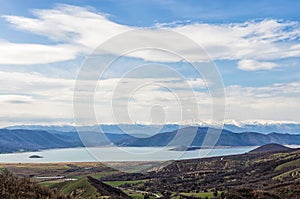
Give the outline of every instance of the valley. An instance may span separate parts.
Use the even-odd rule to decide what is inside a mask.
[[[143,173],[124,173],[108,167],[101,163],[96,162],[90,163],[52,163],[36,164],[32,163],[16,164],[1,164],[1,169],[5,168],[19,176],[25,176],[29,177],[34,181],[46,186],[60,190],[64,193],[70,194],[79,193],[76,187],[71,184],[81,182],[87,182],[87,175],[121,190],[134,198],[155,197],[174,198],[235,198],[297,198],[300,194],[300,150],[294,149],[279,151],[272,145],[267,145],[262,149],[268,152],[254,151],[246,154],[198,159],[182,160],[173,162],[165,167],[155,167]],[[115,164],[131,167],[141,166],[142,162],[132,162],[128,163],[116,162]],[[62,179],[54,179],[36,178],[43,176],[50,176],[62,176]],[[75,187],[75,189],[65,188],[66,187]],[[85,194],[85,189],[80,191]]]

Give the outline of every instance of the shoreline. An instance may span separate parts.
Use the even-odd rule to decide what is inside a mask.
[[[52,150],[72,149],[76,149],[91,148],[167,148],[167,147],[155,146],[101,146],[83,147],[79,146],[77,147],[53,148],[43,149],[23,151],[14,151],[12,152],[2,153],[0,151],[0,155],[17,154],[29,153],[31,152],[33,153],[38,152],[42,152]],[[205,147],[203,148],[199,147],[199,149],[216,149],[231,148],[235,148],[254,147],[260,147],[258,146],[215,146],[213,147]],[[177,147],[182,147],[180,146],[168,146],[169,149],[174,149],[170,147],[172,147],[176,148]],[[299,146],[300,148],[300,145],[283,145],[286,146]],[[192,147],[194,147],[193,145]],[[195,147],[197,147],[196,145]]]

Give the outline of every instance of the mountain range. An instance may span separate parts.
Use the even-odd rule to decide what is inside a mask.
[[[6,129],[15,129],[38,130],[52,131],[69,132],[78,130],[87,131],[98,131],[100,127],[104,133],[123,134],[124,132],[131,135],[138,135],[139,137],[153,135],[159,132],[168,132],[178,130],[178,129],[191,126],[204,127],[220,128],[220,125],[218,123],[204,122],[199,122],[194,124],[167,124],[163,125],[143,124],[104,124],[85,126],[61,125],[19,125],[6,127]],[[256,132],[266,134],[273,132],[282,133],[296,134],[300,134],[300,123],[284,121],[280,122],[274,121],[247,121],[243,122],[229,121],[225,121],[223,128],[227,130],[232,131],[237,133],[246,132]]]
[[[136,138],[124,140],[123,139],[121,143],[117,143],[118,145],[122,144],[124,146],[167,146],[165,145],[174,146],[204,146],[211,143],[217,146],[259,146],[270,143],[276,143],[284,145],[300,145],[300,134],[288,134],[274,133],[264,134],[255,132],[251,132],[235,133],[231,131],[225,130],[221,130],[220,136],[218,135],[220,130],[206,127],[187,127],[176,131],[160,133],[150,137],[146,138]],[[208,138],[207,133],[209,128],[210,129],[209,134],[214,136],[209,136],[214,140],[205,142],[203,141]]]
[[[122,133],[101,133],[94,131],[86,131],[79,134],[75,131],[67,132],[51,130],[52,131],[38,130],[10,129],[0,129],[0,153],[6,153],[20,151],[32,151],[55,148],[66,148],[88,146],[86,147],[117,145],[118,146],[132,146],[137,147],[158,146],[208,146],[259,146],[270,143],[276,143],[284,145],[300,145],[300,134],[276,133],[272,133],[264,134],[256,132],[249,132],[237,133],[227,130],[222,130],[205,127],[187,127],[180,129],[167,132],[163,132],[147,137],[139,137]]]
[[[16,130],[0,129],[0,153],[6,153],[20,151],[32,151],[44,149],[57,148],[67,148],[74,147],[82,145],[81,141],[78,139],[74,139],[69,136],[66,137],[53,134],[46,131],[36,130],[28,130],[20,129]]]

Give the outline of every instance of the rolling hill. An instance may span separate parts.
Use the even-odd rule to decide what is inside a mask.
[[[22,178],[14,176],[12,173],[6,170],[0,170],[0,198],[5,199],[13,199],[11,198],[20,199],[46,198],[57,199],[73,199],[73,197],[65,195],[56,191],[50,189],[44,186],[42,186],[34,182],[30,181],[30,179],[28,178]]]
[[[87,176],[75,181],[67,181],[55,184],[51,186],[52,189],[56,189],[68,195],[71,195],[75,197],[86,198],[90,199],[103,198],[125,199],[129,199],[132,197],[130,197],[120,190],[104,183],[100,182],[100,181],[89,176]]]
[[[181,160],[175,161],[163,167],[157,167],[145,173],[118,173],[102,177],[101,181],[119,182],[123,182],[143,180],[143,183],[125,183],[119,186],[125,189],[136,189],[153,193],[160,193],[167,198],[196,198],[219,198],[212,195],[216,191],[224,196],[220,198],[245,199],[263,198],[270,199],[276,198],[281,199],[298,199],[300,195],[300,149],[296,149],[291,151],[270,151],[263,153],[248,153],[237,155],[196,159]],[[276,148],[272,145],[267,145],[261,148]]]
[[[261,153],[278,152],[284,152],[293,151],[294,149],[287,147],[284,146],[279,144],[273,143],[269,144],[264,145],[252,150],[249,152],[247,153]]]

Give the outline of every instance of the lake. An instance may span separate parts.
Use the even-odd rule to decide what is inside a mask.
[[[209,157],[222,156],[246,153],[253,149],[257,148],[255,145],[250,147],[233,147],[223,148],[205,149],[201,149],[189,151],[175,151],[169,150],[173,148],[155,147],[88,147],[86,148],[82,147],[74,148],[52,149],[35,152],[9,153],[10,154],[0,154],[0,163],[45,163],[68,162],[110,162],[133,161],[163,161]],[[300,148],[300,145],[285,145],[292,148]],[[33,155],[44,157],[42,158],[28,158]]]
[[[85,148],[75,148],[53,149],[46,150],[35,152],[12,153],[8,154],[0,154],[0,162],[4,163],[43,163],[66,162],[94,162],[98,161],[102,162],[137,161],[163,161],[172,160],[187,159],[209,157],[230,155],[237,154],[242,154],[247,152],[257,147],[237,147],[225,148],[205,149],[201,149],[190,151],[170,151],[171,148],[155,147],[97,147]],[[28,158],[33,155],[41,156],[44,158]]]

